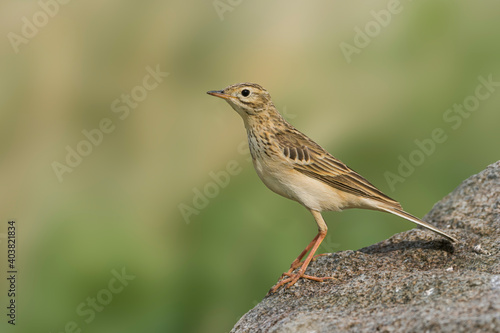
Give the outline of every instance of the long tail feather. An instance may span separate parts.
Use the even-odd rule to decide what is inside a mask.
[[[448,239],[453,242],[458,242],[456,241],[458,240],[439,229],[426,222],[425,222],[414,216],[402,210],[395,208],[380,207],[381,210],[391,213],[406,219],[410,221],[426,228]]]

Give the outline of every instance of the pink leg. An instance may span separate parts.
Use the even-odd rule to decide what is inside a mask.
[[[287,275],[291,273],[292,271],[301,266],[301,261],[305,255],[313,246],[317,240],[320,234],[318,233],[309,244],[301,253],[292,263],[288,272],[284,273],[283,274],[283,275]]]
[[[310,262],[313,258],[315,253],[323,240],[326,236],[327,232],[326,224],[322,218],[320,213],[316,211],[311,211],[317,223],[319,228],[319,232],[302,253],[293,262],[289,271],[282,274],[289,277],[281,280],[276,285],[272,287],[269,293],[273,293],[283,285],[288,284],[286,288],[290,287],[294,284],[301,278],[305,278],[316,281],[321,282],[327,279],[336,279],[332,277],[318,277],[307,275],[306,276],[305,272]],[[305,255],[309,250],[311,250],[309,254],[306,258],[302,264],[300,261]],[[301,267],[297,273],[293,273],[294,270],[299,267]]]

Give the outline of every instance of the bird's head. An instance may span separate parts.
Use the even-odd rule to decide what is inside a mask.
[[[231,106],[237,112],[245,119],[250,116],[258,114],[270,108],[274,108],[270,94],[263,88],[260,85],[252,83],[238,83],[227,87],[222,90],[214,91],[207,91],[208,94],[225,99]]]

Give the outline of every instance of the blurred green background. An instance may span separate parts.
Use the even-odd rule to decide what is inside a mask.
[[[261,299],[316,233],[315,221],[304,208],[269,191],[258,179],[246,152],[244,127],[239,117],[224,101],[206,95],[206,91],[245,81],[259,83],[269,90],[278,109],[296,126],[404,206],[410,212],[420,217],[462,181],[499,159],[500,90],[498,86],[470,112],[453,113],[453,123],[447,110],[475,95],[479,76],[500,82],[500,3],[493,1],[401,1],[390,19],[381,12],[390,6],[388,1],[311,2],[297,1],[73,1],[55,6],[55,0],[29,1],[8,0],[0,2],[0,97],[0,237],[2,332],[65,332],[75,325],[84,332],[226,332]],[[320,251],[357,250],[415,226],[398,218],[374,211],[351,211],[323,214],[331,230]],[[15,328],[7,324],[6,237],[8,219],[18,221],[18,316]],[[401,156],[406,159],[418,149],[414,141],[428,139],[435,128],[442,128],[447,137],[402,181],[391,187],[385,173],[397,173]],[[67,147],[85,152],[80,163],[57,179],[54,162],[66,165]],[[94,136],[98,145],[85,146],[83,132],[97,129],[104,118],[112,122],[113,132]],[[166,72],[154,89],[141,88],[148,69]],[[357,37],[359,48],[347,59],[341,49],[342,42],[355,46],[356,31],[368,29],[372,37]],[[226,170],[228,163],[237,171],[217,187],[212,176]],[[139,101],[128,106],[121,96],[133,92]],[[114,277],[125,272],[129,280],[121,282]],[[210,197],[203,200],[195,195],[208,190]],[[23,27],[36,19],[40,28]]]

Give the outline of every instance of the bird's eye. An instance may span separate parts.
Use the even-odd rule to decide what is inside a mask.
[[[241,92],[242,96],[247,97],[250,95],[250,91],[247,89],[243,89]]]

